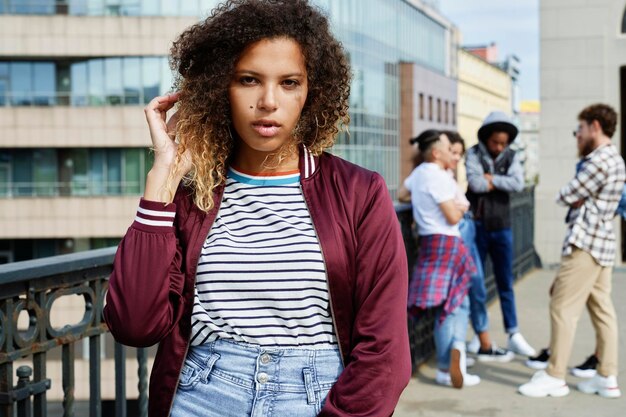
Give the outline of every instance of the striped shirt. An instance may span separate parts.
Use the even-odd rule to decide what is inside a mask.
[[[223,198],[215,221],[203,247],[198,265],[192,317],[192,345],[201,345],[217,339],[231,339],[256,345],[280,347],[325,348],[337,345],[330,310],[325,268],[319,243],[300,188],[298,171],[269,176],[254,175],[230,168]]]
[[[615,235],[612,222],[619,202],[626,177],[624,162],[614,145],[608,144],[599,147],[584,158],[581,165],[574,178],[564,187],[560,190],[557,196],[557,203],[570,206],[583,199],[583,204],[579,209],[575,209],[568,213],[568,230],[564,243],[562,252],[564,256],[572,254],[572,247],[576,247],[591,254],[598,264],[605,267],[613,266],[616,255],[616,246]]]

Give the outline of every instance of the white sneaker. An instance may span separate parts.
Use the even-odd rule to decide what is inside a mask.
[[[477,375],[469,374],[467,373],[468,359],[466,355],[465,349],[466,345],[462,342],[453,342],[453,351],[456,350],[460,353],[459,361],[459,365],[460,371],[462,375],[461,382],[462,380],[462,385],[456,388],[460,388],[464,386],[474,386],[479,384],[481,380]],[[454,379],[452,379],[453,383],[454,386]]]
[[[480,347],[480,341],[477,335],[474,335],[474,336],[471,341],[467,344],[467,352],[475,354],[479,351]]]
[[[508,350],[521,355],[531,357],[536,355],[535,349],[530,346],[521,333],[517,332],[510,335],[508,341]]]
[[[540,371],[536,372],[528,383],[522,385],[518,388],[518,392],[525,396],[538,398],[539,397],[545,397],[549,396],[556,397],[561,397],[569,394],[569,388],[564,380],[552,377],[541,369]]]
[[[466,373],[464,376],[463,385],[464,387],[468,387],[478,385],[481,381],[480,377],[476,375]]]
[[[618,386],[617,381],[615,376],[602,377],[601,375],[597,374],[590,379],[578,383],[577,387],[581,392],[589,394],[597,394],[604,398],[618,398],[621,396],[621,392]]]
[[[440,385],[447,386],[452,386],[450,375],[448,372],[440,371],[442,370],[437,369],[435,378],[435,382]]]

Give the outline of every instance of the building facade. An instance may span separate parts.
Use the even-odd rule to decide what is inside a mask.
[[[166,1],[148,0],[77,0],[60,2],[53,0],[0,0],[0,128],[3,132],[0,149],[0,263],[27,259],[114,245],[124,233],[134,214],[138,196],[142,194],[145,175],[151,165],[149,136],[141,109],[150,99],[171,89],[172,79],[167,57],[172,42],[182,30],[207,15],[219,0]],[[408,137],[401,137],[401,62],[413,63],[431,77],[455,78],[456,54],[452,25],[438,14],[433,4],[415,0],[314,0],[329,15],[333,29],[348,51],[353,70],[350,134],[341,136],[331,152],[383,174],[393,197],[402,178],[400,162],[406,150],[401,147]],[[442,115],[447,102],[451,113],[454,99],[434,92],[428,94]]]
[[[536,228],[535,241],[537,250],[544,264],[559,263],[562,243],[566,230],[564,220],[566,209],[555,204],[555,194],[574,175],[577,156],[576,142],[571,133],[577,126],[577,115],[585,106],[599,102],[608,103],[620,113],[618,128],[613,140],[624,156],[626,100],[626,0],[571,1],[557,0],[544,0],[540,2],[541,92],[541,112],[539,182],[536,192]],[[623,237],[624,229],[617,218],[615,224],[619,243],[618,252],[623,260]]]

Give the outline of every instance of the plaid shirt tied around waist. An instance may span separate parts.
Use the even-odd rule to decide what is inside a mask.
[[[409,285],[408,308],[412,309],[416,307],[422,309],[443,305],[444,312],[440,317],[441,322],[451,312],[461,304],[468,291],[470,278],[476,271],[476,267],[471,256],[459,237],[439,234],[420,236],[420,245],[417,263]]]

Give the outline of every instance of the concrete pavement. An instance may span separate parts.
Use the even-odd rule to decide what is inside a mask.
[[[576,390],[575,386],[581,379],[568,375],[566,379],[572,390],[568,396],[561,398],[527,398],[517,393],[517,387],[530,379],[534,372],[523,364],[525,358],[517,356],[513,362],[505,364],[484,364],[477,362],[470,372],[480,375],[482,381],[478,386],[465,388],[461,390],[439,386],[434,383],[435,368],[433,359],[419,368],[402,395],[394,416],[447,417],[465,416],[480,417],[533,417],[538,416],[561,417],[626,417],[626,269],[618,268],[614,273],[612,294],[619,322],[620,340],[620,374],[617,379],[624,396],[618,399],[608,400],[598,396],[586,395]],[[527,340],[538,350],[549,343],[548,290],[557,270],[553,269],[543,269],[529,273],[516,284],[516,297],[520,327]],[[574,348],[569,362],[571,366],[577,365],[593,352],[595,345],[595,335],[587,312],[585,310],[579,322]],[[502,346],[506,346],[506,336],[503,330],[502,319],[498,300],[489,307],[490,331],[495,342]],[[474,334],[469,330],[468,338]]]

